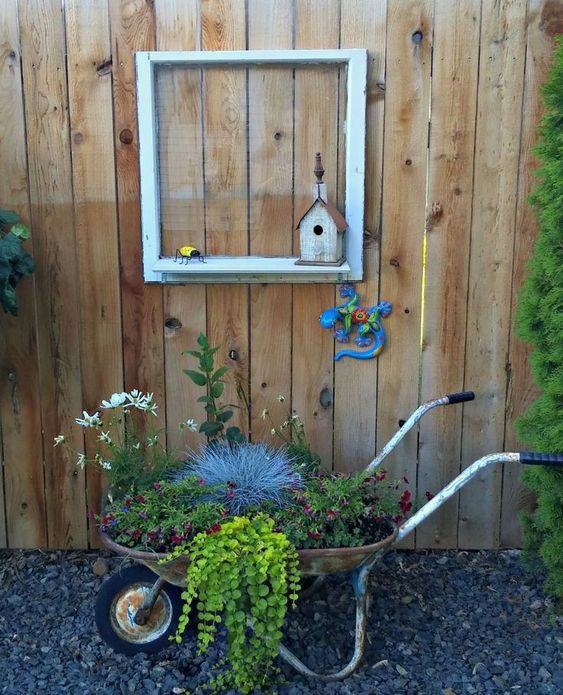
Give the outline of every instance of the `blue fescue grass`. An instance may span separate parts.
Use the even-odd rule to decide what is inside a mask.
[[[262,443],[253,443],[230,444],[226,442],[220,442],[204,448],[198,453],[190,453],[190,461],[173,475],[173,481],[178,483],[188,477],[194,476],[202,480],[208,486],[217,486],[215,491],[210,492],[210,497],[225,504],[232,515],[242,515],[248,509],[269,502],[282,507],[287,501],[291,490],[302,487],[301,476],[293,468],[293,459],[282,449],[277,449]]]

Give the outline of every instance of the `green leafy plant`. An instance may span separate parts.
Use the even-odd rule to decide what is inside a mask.
[[[282,529],[292,543],[299,548],[324,548],[353,547],[377,542],[391,533],[394,523],[399,523],[412,508],[411,495],[398,481],[388,480],[386,472],[380,471],[376,475],[367,476],[363,473],[352,475],[319,474],[310,478],[303,490],[294,490],[293,503],[279,510],[272,509],[270,513],[278,527]]]
[[[297,553],[284,534],[275,531],[273,520],[259,513],[255,518],[239,517],[199,534],[190,542],[173,551],[163,563],[187,553],[190,558],[186,576],[186,590],[182,595],[185,601],[175,640],[179,643],[190,619],[192,605],[197,603],[198,635],[199,653],[205,652],[215,639],[218,623],[223,622],[227,629],[227,658],[231,668],[214,679],[211,686],[216,690],[225,690],[231,687],[244,694],[267,685],[272,673],[274,661],[278,653],[284,623],[289,603],[295,604],[300,586]]]
[[[294,462],[295,467],[302,473],[315,473],[320,469],[321,463],[320,457],[314,454],[311,449],[306,433],[304,425],[297,411],[293,410],[289,410],[285,419],[280,425],[275,425],[268,408],[262,411],[261,417],[268,420],[271,426],[271,434],[278,437],[284,444],[288,454]],[[285,397],[280,394],[277,399],[281,403],[285,403]]]
[[[155,482],[148,488],[137,494],[131,494],[113,502],[98,519],[100,530],[122,545],[155,552],[165,552],[189,540],[225,519],[226,508],[219,503],[208,500],[210,489],[195,478],[185,478],[179,483]]]
[[[189,350],[182,352],[198,359],[199,368],[195,370],[189,369],[183,371],[197,386],[205,387],[207,394],[198,398],[196,402],[205,403],[204,408],[207,414],[207,420],[199,425],[199,431],[205,435],[209,443],[225,439],[229,442],[243,442],[247,440],[237,426],[226,427],[226,423],[232,418],[234,405],[220,405],[219,400],[224,391],[224,383],[223,378],[229,368],[225,366],[215,369],[215,355],[220,347],[210,347],[208,339],[205,335],[200,334],[197,339],[200,350]]]
[[[550,453],[563,453],[563,167],[563,38],[559,37],[554,55],[554,61],[549,78],[543,88],[545,112],[540,128],[540,140],[535,152],[541,163],[538,173],[539,181],[531,197],[531,202],[539,213],[540,230],[533,257],[529,265],[529,273],[520,295],[517,319],[518,332],[523,339],[533,345],[535,349],[530,358],[533,376],[542,393],[517,423],[518,437],[533,449]],[[563,470],[539,466],[526,467],[522,475],[522,483],[537,494],[537,510],[524,519],[524,546],[527,555],[545,566],[548,572],[547,591],[563,602]]]
[[[0,210],[0,304],[5,312],[17,317],[18,309],[15,292],[18,284],[24,275],[29,275],[34,271],[35,265],[33,259],[23,246],[22,241],[30,238],[31,234],[29,228],[20,222],[20,217],[16,212],[7,210]]]
[[[74,452],[77,456],[77,465],[82,468],[89,464],[102,469],[107,477],[111,495],[120,498],[127,494],[144,489],[152,483],[160,480],[179,465],[178,459],[166,451],[160,442],[161,432],[148,432],[143,419],[150,415],[156,415],[157,405],[153,400],[153,396],[134,389],[131,392],[113,393],[109,400],[102,400],[98,411],[90,415],[85,410],[81,417],[75,419],[76,424],[83,428],[96,431],[97,450],[92,458],[88,458],[84,453]],[[55,436],[54,442],[55,446],[68,445],[65,434]]]

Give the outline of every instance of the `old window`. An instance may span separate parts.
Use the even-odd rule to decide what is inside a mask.
[[[144,278],[148,282],[337,282],[361,279],[364,200],[366,81],[367,53],[364,49],[342,50],[190,52],[140,52],[136,54],[141,184],[141,204]],[[311,202],[314,158],[317,150],[322,149],[326,185],[330,202],[343,213],[347,226],[344,238],[345,262],[337,267],[296,263],[299,257],[299,237],[294,227]]]

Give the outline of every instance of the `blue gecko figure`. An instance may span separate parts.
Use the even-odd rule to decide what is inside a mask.
[[[380,319],[389,316],[392,310],[392,305],[386,301],[382,301],[368,309],[358,306],[359,296],[353,285],[345,284],[340,287],[339,292],[341,297],[346,300],[343,304],[335,306],[323,312],[319,318],[321,326],[328,329],[334,328],[337,322],[342,322],[342,326],[335,329],[334,336],[338,342],[348,343],[350,339],[350,334],[354,325],[358,326],[357,333],[354,342],[361,348],[367,347],[367,350],[353,350],[347,349],[337,352],[334,358],[336,362],[343,357],[351,357],[357,359],[367,359],[378,356],[383,348],[385,341],[385,334]]]

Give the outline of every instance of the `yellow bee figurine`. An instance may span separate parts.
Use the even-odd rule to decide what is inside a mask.
[[[201,262],[205,262],[204,256],[201,253],[196,247],[186,245],[176,250],[175,261],[177,262],[179,258],[181,262],[187,264],[191,259],[196,258]]]

